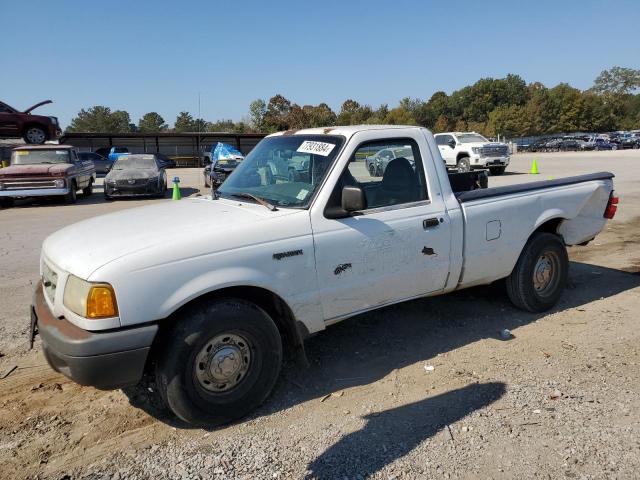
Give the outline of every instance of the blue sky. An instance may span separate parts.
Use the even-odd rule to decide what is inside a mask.
[[[280,93],[300,105],[326,102],[336,111],[347,97],[375,106],[385,103],[394,105],[404,96],[428,98],[437,90],[452,91],[484,77],[501,77],[511,73],[552,86],[562,81],[585,90],[602,70],[617,65],[640,69],[640,1],[598,1],[425,1],[254,1],[102,1],[0,0],[3,45],[0,57],[0,99],[19,109],[49,97],[55,101],[37,112],[59,116],[64,127],[81,108],[100,104],[129,111],[135,123],[144,112],[157,111],[171,124],[182,109],[198,115],[198,91],[201,96],[201,116],[208,120],[227,118],[239,120],[247,114],[250,101]]]

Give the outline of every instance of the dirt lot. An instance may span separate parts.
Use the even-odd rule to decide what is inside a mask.
[[[637,478],[640,471],[640,340],[637,312],[640,308],[640,200],[640,155],[639,151],[535,154],[542,175],[527,175],[532,155],[517,155],[505,176],[489,178],[492,186],[605,170],[613,171],[621,203],[617,217],[598,238],[587,247],[572,248],[570,282],[561,303],[549,314],[528,314],[512,308],[499,286],[477,288],[447,296],[418,300],[357,317],[333,327],[306,342],[311,365],[308,369],[289,361],[272,397],[254,415],[236,424],[213,431],[187,428],[164,414],[148,394],[149,385],[127,391],[104,392],[75,385],[46,367],[38,346],[31,353],[25,348],[31,285],[37,281],[39,248],[46,235],[77,220],[158,200],[103,203],[100,193],[73,206],[27,203],[0,213],[0,373],[17,366],[0,384],[0,478],[516,478]],[[200,179],[198,170],[176,170],[190,194],[196,194]],[[504,341],[498,332],[509,328],[515,337]]]

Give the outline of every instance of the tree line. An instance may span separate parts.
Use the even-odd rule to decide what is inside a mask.
[[[428,100],[404,98],[392,109],[386,103],[375,108],[352,99],[345,100],[337,113],[325,103],[301,106],[278,94],[268,100],[258,99],[250,103],[247,117],[244,121],[221,120],[210,122],[184,111],[179,113],[171,128],[157,112],[145,113],[135,125],[126,111],[100,106],[82,109],[67,128],[68,132],[122,133],[127,132],[201,132],[268,133],[283,130],[339,125],[370,124],[396,124],[425,126],[435,132],[473,130],[489,136],[502,136],[511,137],[582,131],[599,132],[636,129],[640,128],[640,71],[621,67],[614,67],[599,74],[590,89],[582,91],[565,83],[549,88],[539,82],[527,83],[518,75],[510,74],[501,79],[483,78],[473,84],[448,94],[442,91],[435,92]]]

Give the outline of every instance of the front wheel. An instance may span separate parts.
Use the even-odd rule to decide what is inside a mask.
[[[64,200],[66,204],[72,204],[76,203],[77,199],[77,193],[76,195],[77,187],[75,181],[71,181],[69,187],[69,192],[64,196]]]
[[[499,176],[505,173],[506,167],[492,167],[489,169],[491,174],[494,176]]]
[[[279,332],[274,322],[264,310],[252,303],[236,299],[222,299],[209,303],[204,303],[185,310],[174,321],[175,325],[167,335],[156,369],[156,382],[160,394],[171,411],[183,421],[199,426],[214,426],[223,424],[246,415],[260,405],[272,391],[280,371],[282,360],[282,344]]]
[[[47,137],[46,133],[43,128],[35,126],[30,126],[25,132],[23,138],[27,144],[42,144],[46,141]]]
[[[461,157],[457,162],[457,167],[458,171],[462,173],[469,172],[471,168],[470,165],[469,157]]]
[[[526,244],[511,274],[506,280],[506,288],[509,298],[516,307],[531,312],[543,312],[553,307],[562,295],[568,277],[568,257],[565,245],[561,238],[556,234],[539,232],[532,235]]]
[[[0,197],[0,208],[6,209],[7,208],[11,208],[14,204],[14,199],[11,197]]]

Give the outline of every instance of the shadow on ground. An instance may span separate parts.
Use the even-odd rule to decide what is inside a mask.
[[[358,316],[331,327],[306,341],[306,350],[311,366],[305,367],[290,359],[285,366],[280,379],[272,396],[251,418],[267,415],[349,387],[370,384],[383,378],[394,370],[432,358],[439,354],[488,338],[501,341],[500,331],[505,328],[515,331],[515,339],[509,340],[517,342],[517,328],[542,319],[550,321],[548,328],[553,328],[552,317],[545,319],[548,314],[572,309],[602,298],[607,298],[640,286],[640,276],[622,271],[583,263],[571,262],[568,286],[561,300],[555,308],[546,313],[536,314],[521,311],[511,306],[501,283],[465,290],[447,295],[410,301]],[[411,419],[422,427],[412,434],[412,446],[418,438],[426,438],[443,425],[495,399],[502,387],[475,385],[384,413],[369,427],[349,437],[349,442],[361,442],[365,453],[369,443],[375,441],[369,434],[382,431],[395,419]],[[191,428],[166,413],[155,398],[147,397],[147,384],[125,391],[132,405],[142,409],[159,420],[179,428]],[[318,470],[324,462],[319,459],[313,466]],[[403,435],[401,430],[394,430],[398,437]],[[444,408],[447,403],[460,405]],[[343,448],[338,444],[330,449]],[[424,411],[432,412],[425,416]]]
[[[363,417],[368,422],[362,429],[346,435],[316,458],[308,467],[309,474],[306,478],[352,478],[358,474],[364,476],[374,473],[407,454],[423,441],[433,436],[442,429],[475,411],[494,402],[504,395],[506,389],[504,383],[487,383],[483,384],[473,384],[416,402]]]

